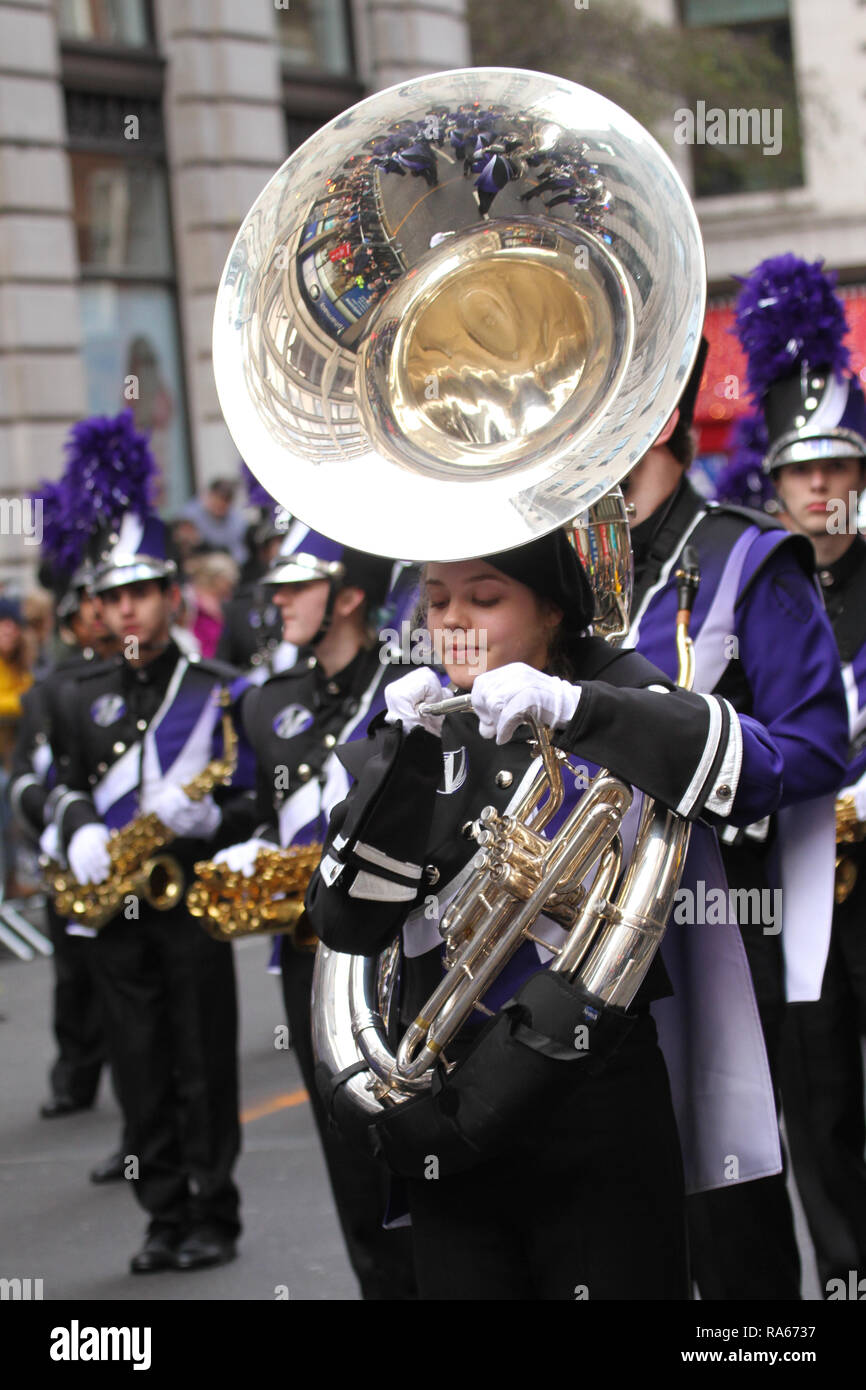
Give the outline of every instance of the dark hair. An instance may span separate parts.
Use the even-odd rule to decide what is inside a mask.
[[[546,673],[557,676],[572,683],[579,679],[578,668],[578,646],[584,635],[585,629],[584,619],[565,614],[554,631],[549,646]],[[410,617],[411,628],[428,627],[428,610],[424,586],[425,565],[421,567],[418,598]],[[551,605],[553,601],[535,593],[538,605]]]
[[[678,463],[687,469],[692,463],[695,456],[695,436],[690,422],[679,419],[666,445],[667,449],[671,452]]]

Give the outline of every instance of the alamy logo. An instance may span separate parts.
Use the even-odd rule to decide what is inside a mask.
[[[87,1326],[81,1327],[78,1320],[73,1319],[69,1327],[57,1326],[51,1330],[50,1358],[57,1361],[132,1361],[134,1370],[148,1370],[151,1365],[151,1347],[152,1331],[150,1327],[101,1327]]]
[[[10,1300],[15,1301],[43,1300],[43,1278],[9,1278],[1,1277],[0,1282],[0,1301]]]

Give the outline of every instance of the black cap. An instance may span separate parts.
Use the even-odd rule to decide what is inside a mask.
[[[578,632],[592,623],[595,607],[594,596],[588,579],[577,555],[563,530],[558,529],[523,546],[483,557],[485,561],[505,574],[532,589],[539,597],[546,598],[562,609],[568,629]]]

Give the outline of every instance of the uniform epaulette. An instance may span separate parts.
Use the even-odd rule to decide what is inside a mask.
[[[804,573],[811,577],[815,572],[815,551],[809,538],[787,530],[781,522],[763,512],[752,512],[751,507],[741,507],[732,502],[707,502],[706,508],[707,517],[718,517],[722,520],[727,517],[733,517],[739,521],[744,521],[761,531],[781,531],[780,542],[787,546],[788,553],[792,553]],[[761,566],[754,572],[758,575]],[[740,597],[746,593],[745,588]]]
[[[785,530],[784,526],[775,518],[764,512],[755,511],[747,507],[732,503],[707,500],[704,504],[709,515],[715,514],[736,516],[763,531],[774,530]]]
[[[215,658],[206,658],[197,653],[184,654],[190,665],[196,669],[230,684],[237,680],[242,674],[237,668]]]
[[[78,668],[71,669],[67,672],[61,673],[69,678],[82,683],[88,680],[99,678],[119,668],[122,658],[117,656],[101,660],[95,660]]]

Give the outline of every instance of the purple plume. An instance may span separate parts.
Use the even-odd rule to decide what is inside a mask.
[[[773,382],[789,374],[801,359],[814,368],[829,368],[839,375],[848,364],[849,353],[842,341],[848,331],[843,305],[834,292],[835,272],[823,272],[823,261],[809,263],[790,253],[762,261],[745,280],[737,302],[735,329],[748,360],[748,378],[752,396],[759,401]]]
[[[730,444],[731,452],[728,462],[716,480],[716,500],[766,511],[766,503],[774,498],[774,490],[770,478],[763,472],[762,464],[769,447],[769,442],[763,415],[758,411],[737,420],[734,425]]]
[[[276,506],[275,500],[254,475],[246,463],[241,461],[241,475],[246,487],[249,505],[266,509]]]
[[[147,436],[136,431],[131,408],[114,417],[93,416],[73,426],[66,441],[67,463],[60,482],[42,481],[33,499],[41,499],[43,510],[43,551],[60,569],[69,572],[78,565],[98,531],[117,526],[125,513],[130,511],[145,516],[153,508],[153,486],[158,470]]]

